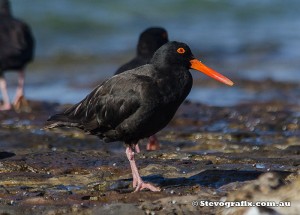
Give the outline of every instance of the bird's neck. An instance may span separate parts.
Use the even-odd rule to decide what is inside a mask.
[[[147,51],[143,52],[139,50],[137,52],[137,56],[141,58],[146,59],[147,59],[149,62],[152,57],[153,55],[153,52],[149,52]]]

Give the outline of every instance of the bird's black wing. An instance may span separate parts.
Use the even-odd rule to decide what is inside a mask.
[[[154,85],[153,81],[150,77],[137,74],[129,73],[127,74],[122,74],[114,76],[97,87],[83,100],[70,108],[63,113],[52,116],[48,121],[57,121],[60,123],[55,123],[49,127],[66,126],[71,126],[78,127],[90,133],[100,137],[115,140],[120,139],[121,136],[134,130],[139,125],[139,121],[145,119],[150,111],[145,110],[145,106],[147,106],[145,91]],[[142,116],[137,118],[136,115]]]

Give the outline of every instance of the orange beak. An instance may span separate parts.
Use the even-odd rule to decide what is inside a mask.
[[[190,68],[202,72],[207,75],[221,82],[230,86],[232,86],[234,83],[229,79],[219,73],[208,67],[202,63],[198,60],[196,59],[192,59],[194,60],[190,60],[191,65]]]

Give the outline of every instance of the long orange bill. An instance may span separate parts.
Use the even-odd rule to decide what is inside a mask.
[[[205,74],[221,82],[230,86],[232,86],[234,83],[229,79],[219,73],[208,67],[202,63],[198,60],[196,59],[192,59],[194,60],[190,60],[191,65],[190,68],[193,69],[197,70],[204,73]]]

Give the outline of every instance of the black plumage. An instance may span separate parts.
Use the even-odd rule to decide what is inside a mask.
[[[167,31],[163,28],[159,27],[152,27],[145,30],[140,34],[137,46],[137,52],[135,57],[131,60],[120,67],[115,73],[116,74],[122,73],[122,72],[133,69],[140,66],[147,64],[151,59],[156,50],[166,43],[168,42],[168,35]]]
[[[199,61],[195,59],[190,49],[186,44],[177,42],[169,42],[157,50],[154,55],[149,64],[125,72],[114,76],[97,87],[84,99],[80,102],[67,110],[63,113],[55,115],[49,118],[49,121],[55,121],[47,127],[50,128],[63,126],[77,127],[97,136],[106,141],[124,141],[127,146],[126,153],[131,165],[133,176],[133,185],[137,187],[135,191],[147,188],[154,191],[158,191],[158,188],[143,182],[139,175],[135,164],[132,150],[136,149],[138,152],[137,144],[140,139],[148,137],[159,131],[169,123],[180,105],[190,92],[193,83],[191,74],[189,71],[190,68],[201,70],[205,73],[229,85],[233,84],[231,81],[205,66]]]
[[[0,65],[0,82],[4,102],[3,106],[7,106],[2,109],[10,109],[10,104],[7,93],[6,87],[6,83],[4,77],[4,72],[7,71],[16,70],[20,73],[19,78],[19,83],[14,104],[15,103],[16,105],[23,96],[24,80],[24,70],[27,64],[33,60],[34,54],[34,48],[35,44],[33,36],[30,27],[24,22],[18,19],[14,18],[11,12],[10,6],[10,2],[7,0],[0,0]]]
[[[164,28],[160,27],[150,27],[145,30],[140,34],[137,46],[137,50],[136,55],[133,59],[121,66],[115,73],[116,74],[122,73],[122,72],[133,69],[146,64],[150,61],[152,57],[156,50],[166,43],[168,42],[168,34],[166,30]],[[160,145],[156,135],[153,135],[149,137],[148,141],[147,146],[146,145],[147,150],[156,150],[160,148]]]

